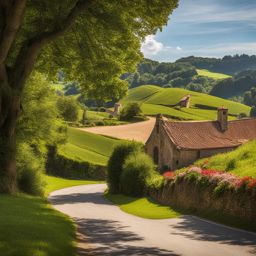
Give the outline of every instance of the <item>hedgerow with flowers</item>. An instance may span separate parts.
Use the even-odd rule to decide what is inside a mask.
[[[256,179],[248,176],[242,178],[233,174],[222,171],[207,169],[203,169],[199,167],[191,167],[186,171],[176,174],[170,171],[164,173],[163,176],[165,179],[176,183],[184,179],[190,182],[194,183],[202,188],[210,186],[214,187],[213,191],[214,195],[218,196],[222,195],[225,191],[230,191],[243,192],[247,191],[249,192],[256,193]]]

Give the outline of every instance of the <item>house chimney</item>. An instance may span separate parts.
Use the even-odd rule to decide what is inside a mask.
[[[156,118],[156,122],[155,126],[156,126],[157,133],[159,133],[159,130],[160,124],[163,120],[163,115],[161,114],[157,114]]]
[[[228,109],[224,107],[219,107],[218,110],[218,120],[220,127],[221,131],[224,132],[227,130],[228,130]]]

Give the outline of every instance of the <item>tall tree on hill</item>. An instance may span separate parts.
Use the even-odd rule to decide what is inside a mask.
[[[45,71],[49,74],[56,75],[57,70],[61,68],[69,78],[79,82],[87,89],[97,86],[94,82],[95,77],[108,84],[115,79],[119,79],[121,74],[132,71],[141,56],[139,49],[141,41],[148,35],[154,33],[167,23],[169,14],[177,7],[178,0],[157,0],[153,1],[145,0],[61,0],[0,0],[0,191],[5,192],[14,192],[16,188],[15,141],[15,132],[16,122],[22,110],[21,96],[29,76],[34,69]]]

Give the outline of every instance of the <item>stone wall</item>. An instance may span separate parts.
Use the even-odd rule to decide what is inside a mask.
[[[250,222],[256,227],[256,191],[252,192],[237,192],[229,190],[224,192],[223,194],[217,197],[213,192],[214,186],[208,186],[203,188],[198,186],[194,183],[183,178],[181,181],[175,183],[170,181],[168,181],[164,184],[162,188],[155,189],[151,188],[148,192],[149,196],[162,204],[184,209],[205,212],[205,211],[214,213],[225,214],[225,215],[239,217]]]

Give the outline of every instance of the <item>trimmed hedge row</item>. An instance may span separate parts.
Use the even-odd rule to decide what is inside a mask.
[[[69,159],[64,156],[58,154],[56,148],[49,148],[46,169],[47,174],[48,174],[65,178],[76,179],[80,179],[101,180],[105,180],[106,178],[106,166],[97,165],[87,162],[80,162],[70,159]]]

